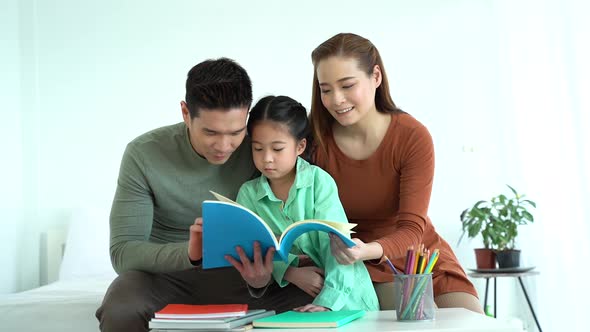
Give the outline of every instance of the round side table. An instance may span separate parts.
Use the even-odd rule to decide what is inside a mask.
[[[484,301],[484,313],[487,305],[489,280],[491,278],[495,279],[494,280],[494,317],[496,317],[496,278],[506,277],[517,278],[519,282],[524,295],[527,301],[528,305],[533,317],[539,332],[543,332],[542,331],[540,324],[534,310],[528,295],[521,278],[527,276],[532,276],[539,275],[539,272],[534,270],[523,272],[505,272],[499,269],[497,272],[472,272],[467,274],[473,278],[485,278],[486,282]]]

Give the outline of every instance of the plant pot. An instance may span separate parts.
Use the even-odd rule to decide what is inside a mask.
[[[474,249],[476,258],[476,265],[478,269],[496,269],[496,254],[493,249],[481,248],[477,248],[479,249]]]
[[[512,268],[520,266],[520,250],[512,249],[506,250],[496,251],[496,259],[498,263],[499,268]]]

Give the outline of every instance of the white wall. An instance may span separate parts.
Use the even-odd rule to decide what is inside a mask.
[[[458,213],[473,201],[474,195],[500,188],[495,178],[498,170],[494,163],[480,159],[483,153],[495,154],[493,145],[485,141],[493,125],[474,128],[468,124],[477,118],[493,124],[497,61],[494,20],[486,1],[375,1],[372,6],[359,6],[358,2],[326,1],[319,8],[317,2],[308,1],[289,6],[276,1],[178,1],[174,2],[108,1],[97,2],[25,0],[11,3],[10,28],[11,45],[3,63],[13,63],[10,79],[2,80],[15,91],[9,113],[2,117],[22,125],[7,125],[11,136],[20,137],[10,147],[22,165],[9,166],[17,175],[9,178],[25,198],[24,223],[18,224],[19,236],[9,238],[9,247],[19,248],[17,261],[22,263],[13,272],[21,282],[15,291],[33,287],[38,281],[37,258],[39,231],[68,223],[68,211],[76,207],[109,205],[113,195],[121,155],[127,141],[150,129],[180,121],[179,101],[183,99],[186,72],[195,64],[207,58],[227,56],[238,60],[252,75],[255,99],[269,93],[290,95],[309,106],[312,71],[310,52],[314,47],[337,32],[350,31],[370,38],[379,48],[385,61],[395,102],[426,124],[434,136],[437,155],[437,170],[431,210],[431,215],[439,231],[454,245],[459,234]],[[466,266],[472,266],[472,254],[470,247],[457,253]],[[11,84],[20,81],[20,92]],[[478,187],[471,186],[477,177]]]
[[[2,34],[1,44],[0,67],[1,78],[0,83],[0,144],[1,148],[0,169],[0,209],[1,213],[0,224],[0,253],[0,265],[4,271],[0,275],[0,294],[15,290],[17,285],[17,239],[18,227],[21,223],[22,201],[23,197],[22,188],[22,153],[23,149],[21,125],[21,105],[20,52],[18,6],[17,0],[2,2],[0,6],[0,30]]]
[[[109,207],[114,192],[120,159],[126,143],[146,130],[180,121],[179,101],[183,99],[185,74],[195,64],[205,59],[223,56],[234,58],[248,70],[253,80],[255,100],[266,94],[287,94],[309,106],[312,74],[310,54],[315,46],[338,32],[354,32],[369,38],[381,51],[396,103],[428,126],[435,140],[437,167],[430,214],[439,232],[455,247],[460,233],[459,213],[478,199],[504,190],[505,182],[519,186],[517,175],[504,160],[511,150],[500,150],[497,143],[512,129],[503,123],[502,98],[506,94],[501,30],[494,1],[447,0],[393,1],[379,0],[363,6],[357,1],[300,1],[295,5],[280,1],[136,1],[14,0],[1,2],[1,27],[7,36],[0,55],[2,93],[0,126],[3,146],[1,207],[10,217],[1,219],[0,246],[5,273],[0,274],[0,293],[27,289],[39,285],[38,247],[39,233],[51,228],[67,226],[71,210],[81,207]],[[463,243],[456,252],[465,267],[474,267],[472,248],[478,243]]]

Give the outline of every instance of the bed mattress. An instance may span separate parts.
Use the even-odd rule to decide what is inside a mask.
[[[17,331],[62,332],[75,331],[80,332],[91,331],[95,332],[99,330],[95,312],[100,304],[107,289],[113,278],[88,278],[75,280],[61,280],[45,286],[22,292],[0,296],[0,331]]]

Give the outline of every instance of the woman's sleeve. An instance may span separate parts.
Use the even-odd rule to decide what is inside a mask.
[[[409,246],[422,243],[423,232],[426,226],[428,209],[432,190],[434,171],[434,147],[431,135],[425,127],[421,125],[412,129],[406,142],[394,158],[400,159],[393,165],[398,165],[400,174],[399,197],[399,209],[394,221],[398,226],[395,231],[376,240],[383,248],[384,254],[392,258],[405,254]],[[380,263],[384,261],[383,256],[379,261],[374,263]]]

